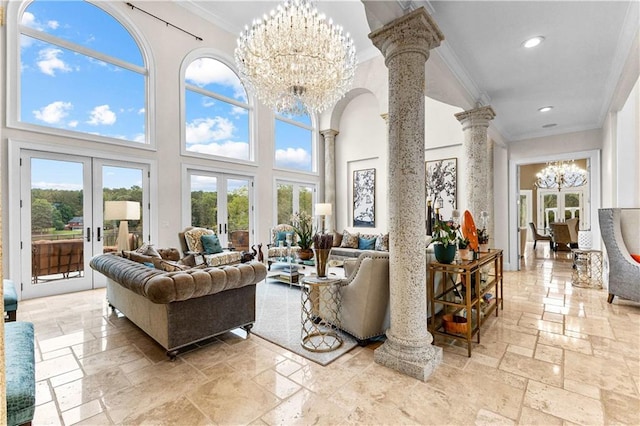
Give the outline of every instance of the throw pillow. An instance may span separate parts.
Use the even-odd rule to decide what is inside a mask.
[[[283,241],[283,243],[286,243],[286,238],[287,232],[285,231],[278,231],[276,237],[276,245],[279,241]]]
[[[340,247],[342,241],[343,235],[335,230],[333,232],[333,247]]]
[[[153,246],[154,245],[150,244],[145,243],[137,249],[134,251],[136,252],[147,256],[156,257],[160,258],[161,256],[158,252]]]
[[[211,235],[215,233],[211,230],[203,228],[193,228],[183,233],[187,244],[188,251],[198,253],[203,253],[203,248],[201,240],[201,235]]]
[[[367,238],[359,237],[358,240],[358,249],[363,250],[374,250],[375,248],[376,241],[376,237],[371,238]]]
[[[640,254],[631,254],[631,256],[636,262],[640,263]]]
[[[376,237],[375,246],[375,250],[380,251],[389,251],[389,235],[388,233],[386,234],[381,234]]]
[[[143,264],[148,267],[150,268],[154,268],[154,264],[151,262],[144,262]]]
[[[350,234],[346,229],[343,233],[342,240],[340,247],[343,248],[353,248],[357,249],[359,245],[359,233]]]
[[[210,235],[202,235],[201,240],[203,248],[204,253],[208,254],[212,254],[221,253],[223,250],[217,235],[214,234]]]
[[[183,271],[191,268],[186,265],[181,265],[176,262],[169,261],[165,260],[164,260],[162,261],[161,262],[161,269],[167,272],[172,272]]]

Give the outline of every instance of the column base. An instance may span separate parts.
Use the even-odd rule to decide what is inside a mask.
[[[442,348],[434,346],[429,342],[420,346],[412,346],[398,342],[388,338],[386,342],[374,351],[374,361],[379,364],[395,370],[403,374],[413,377],[422,381],[426,381],[435,370],[438,365],[442,362],[443,352]]]

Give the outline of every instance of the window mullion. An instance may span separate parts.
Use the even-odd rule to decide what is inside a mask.
[[[199,94],[217,99],[231,104],[235,106],[241,107],[246,109],[250,109],[250,106],[248,104],[240,102],[231,98],[221,95],[215,93],[194,85],[188,84],[190,83],[185,83],[185,87],[186,89]]]

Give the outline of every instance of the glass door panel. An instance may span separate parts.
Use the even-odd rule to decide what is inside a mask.
[[[217,187],[218,179],[216,176],[210,176],[190,174],[191,196],[191,226],[207,228],[211,229],[218,234],[218,191]]]
[[[549,193],[543,195],[543,199],[541,205],[543,210],[541,215],[538,216],[543,219],[543,223],[541,223],[539,227],[545,229],[549,228],[549,224],[558,221],[558,197],[557,193]]]
[[[229,246],[234,248],[239,251],[249,251],[249,239],[250,234],[249,225],[250,212],[249,211],[249,190],[250,182],[246,179],[234,179],[230,178],[226,180],[227,185],[226,189],[227,197],[226,207],[227,213],[227,219],[226,226]]]
[[[91,257],[91,192],[90,180],[91,164],[90,159],[32,152],[24,152],[22,156],[23,166],[22,193],[23,207],[21,229],[21,239],[23,247],[22,266],[22,283],[27,284],[23,289],[23,298],[30,298],[89,289],[92,287],[88,264]]]
[[[291,184],[277,183],[277,224],[289,224],[293,213],[293,185]]]

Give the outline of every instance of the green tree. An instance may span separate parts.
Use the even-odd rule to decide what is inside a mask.
[[[62,220],[62,218],[61,214],[59,210],[53,207],[52,212],[52,223],[55,230],[59,231],[64,230],[64,229],[66,222]]]
[[[32,200],[31,213],[31,228],[32,232],[36,231],[45,232],[52,227],[53,223],[52,219],[54,208],[50,202],[45,199],[40,198]]]
[[[248,187],[244,186],[233,191],[228,194],[228,202],[227,207],[229,231],[242,230],[248,230],[249,226],[249,217],[248,212],[249,206]]]
[[[277,208],[278,212],[277,217],[277,224],[291,224],[291,216],[293,213],[293,185],[283,184],[278,184],[277,189]]]

